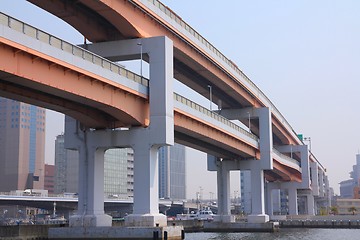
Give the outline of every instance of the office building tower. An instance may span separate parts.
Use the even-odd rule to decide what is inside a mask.
[[[110,197],[115,196],[121,198],[126,198],[133,197],[134,173],[134,165],[133,167],[134,157],[133,150],[129,148],[124,148],[120,149],[110,149],[105,152],[104,173],[104,195]]]
[[[14,190],[35,189],[43,189],[44,185],[45,132],[45,109],[17,101],[4,98],[0,98],[0,186],[0,190],[5,192]]]
[[[251,208],[251,173],[252,172],[244,170],[246,171],[240,171],[240,180],[241,200],[241,209],[244,214],[250,214],[252,209]]]
[[[78,183],[79,167],[78,152],[73,150],[69,150],[65,149],[64,142],[64,135],[57,135],[55,142],[55,184],[54,189],[55,193],[59,194],[67,192],[68,193],[76,193],[78,190]]]
[[[354,167],[350,173],[350,179],[340,182],[340,194],[341,198],[360,198],[360,154],[356,154],[356,164],[352,166]]]
[[[186,191],[185,156],[185,146],[178,144],[173,145],[175,146],[167,146],[159,148],[159,198],[166,198],[180,200],[186,199]]]
[[[55,166],[53,165],[45,164],[44,184],[44,190],[47,190],[48,192],[48,194],[54,194],[54,188],[55,170]]]

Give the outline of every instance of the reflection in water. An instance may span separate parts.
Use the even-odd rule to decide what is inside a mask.
[[[329,240],[345,240],[360,239],[360,230],[354,229],[280,229],[280,232],[274,233],[187,233],[185,236],[185,240],[259,240],[257,239],[266,240]]]

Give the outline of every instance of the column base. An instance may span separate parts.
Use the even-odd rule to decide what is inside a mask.
[[[95,215],[74,215],[69,218],[69,227],[111,227],[112,225],[112,217],[106,214],[101,214]]]
[[[247,217],[248,221],[248,223],[262,223],[269,222],[269,215],[264,214],[260,214],[258,215],[250,215]]]
[[[235,222],[235,216],[233,215],[215,215],[214,218],[214,222],[230,223]]]
[[[131,214],[125,217],[125,226],[130,227],[163,227],[167,226],[167,218],[165,215],[161,214],[143,214],[145,215],[137,214]]]

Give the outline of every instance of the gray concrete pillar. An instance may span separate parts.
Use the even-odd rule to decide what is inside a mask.
[[[269,216],[265,214],[265,203],[264,182],[264,170],[262,170],[260,165],[258,162],[257,164],[253,164],[253,165],[250,170],[251,172],[251,187],[252,187],[251,191],[252,199],[251,197],[252,207],[252,211],[251,215],[248,216],[248,222],[253,223],[259,223],[268,222],[269,220]]]
[[[298,215],[298,210],[297,193],[297,188],[293,187],[289,187],[291,188],[288,188],[288,197],[289,211],[289,215]]]
[[[218,211],[217,215],[214,220],[216,221],[223,222],[234,222],[235,220],[233,216],[231,216],[231,212],[230,191],[230,171],[227,165],[227,163],[231,163],[226,160],[220,160],[220,158],[217,162],[217,178],[218,200]]]
[[[270,220],[271,218],[274,214],[274,210],[273,203],[274,205],[273,198],[273,192],[274,192],[270,185],[268,183],[266,186],[266,194],[267,198],[265,199],[267,199],[266,204],[266,211],[265,211],[268,216],[269,214]]]
[[[112,226],[112,217],[104,213],[104,154],[106,149],[100,148],[93,144],[94,140],[92,136],[88,134],[88,130],[82,131],[78,130],[78,136],[79,166],[79,184],[78,213],[70,217],[69,222],[70,227],[89,227]],[[76,124],[75,119],[72,123]]]
[[[319,172],[319,197],[323,197],[325,196],[324,181],[324,173],[321,169]]]
[[[315,207],[314,196],[312,194],[308,194],[306,195],[307,201],[307,211],[308,215],[315,215]]]
[[[311,171],[311,177],[312,181],[311,182],[311,186],[313,193],[314,196],[319,196],[319,187],[318,168],[318,164],[316,162],[312,162],[310,163]]]

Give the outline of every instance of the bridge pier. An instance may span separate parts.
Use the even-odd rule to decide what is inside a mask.
[[[269,222],[269,216],[265,214],[265,205],[264,180],[265,182],[264,174],[264,170],[269,170],[273,169],[272,148],[273,148],[272,131],[272,125],[271,112],[269,108],[265,107],[261,108],[228,109],[222,109],[218,113],[231,120],[242,120],[247,119],[251,116],[259,119],[260,161],[254,160],[250,160],[240,161],[240,170],[251,170],[251,181],[252,189],[251,193],[252,197],[252,213],[248,217],[248,222],[254,223]]]
[[[218,189],[217,193],[218,195],[218,212],[216,216],[215,217],[214,221],[221,222],[235,222],[235,217],[231,215],[230,192],[230,170],[229,166],[232,163],[228,160],[217,159],[217,181]]]
[[[65,143],[67,148],[79,151],[79,165],[78,210],[77,214],[70,217],[69,222],[70,227],[76,227],[111,226],[112,222],[112,218],[104,213],[104,158],[105,148],[99,148],[99,144],[94,136],[90,134],[89,130],[80,125],[78,122],[67,116],[65,120],[66,138]]]
[[[158,226],[162,227],[167,226],[167,217],[163,214],[159,214],[158,189],[158,146],[149,146],[145,140],[145,142],[140,139],[138,139],[140,143],[134,143],[134,198],[133,213],[125,217],[125,222],[126,226],[130,226],[153,227]]]
[[[264,170],[262,169],[261,168],[260,164],[251,164],[254,165],[250,168],[251,174],[251,195],[252,211],[250,215],[248,217],[248,222],[251,223],[261,223],[268,222],[269,220],[269,215],[265,214],[265,199],[264,180],[265,182],[264,174]]]
[[[289,212],[290,215],[298,215],[298,207],[297,194],[297,190],[296,186],[290,184],[290,186],[288,188]]]
[[[312,184],[310,180],[310,174],[314,174],[310,170],[311,165],[309,157],[309,150],[307,145],[284,145],[282,146],[277,146],[276,149],[282,153],[290,153],[295,154],[296,152],[300,153],[301,164],[302,174],[302,182],[292,182],[280,183],[280,189],[288,189],[289,203],[289,215],[298,215],[298,207],[297,196],[302,194],[304,192],[311,192]],[[312,194],[306,194],[307,197],[306,206],[309,215],[314,215],[314,211],[310,209],[314,209],[314,198]],[[300,191],[300,194],[297,192]]]
[[[84,189],[79,192],[79,211],[75,216],[71,217],[70,226],[90,227],[111,226],[111,218],[104,214],[104,165],[104,150],[111,148],[133,147],[134,153],[134,203],[133,214],[128,215],[125,219],[125,226],[148,227],[162,227],[167,226],[167,219],[165,215],[159,213],[158,198],[158,149],[162,146],[174,144],[173,94],[173,43],[166,37],[156,37],[147,39],[137,39],[100,43],[86,46],[89,50],[114,60],[140,58],[143,54],[149,62],[150,73],[149,82],[149,125],[145,127],[131,127],[127,130],[116,129],[112,130],[86,130],[82,131],[79,123],[67,116],[65,138],[66,148],[80,150],[80,158],[79,189]]]

